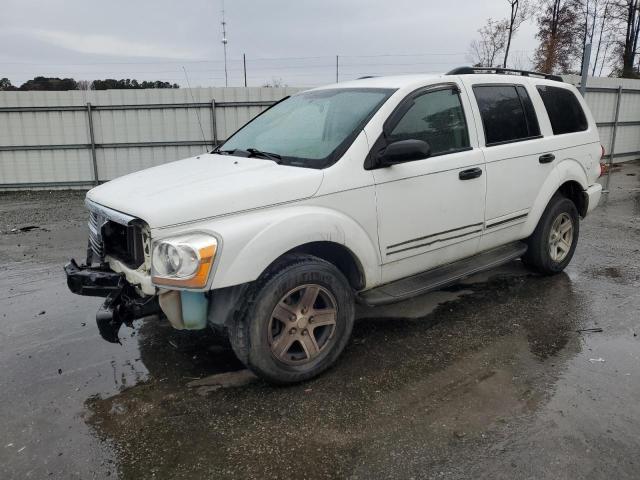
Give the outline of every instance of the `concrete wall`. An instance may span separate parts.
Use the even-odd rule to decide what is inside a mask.
[[[0,188],[84,187],[142,169],[198,154],[210,149],[215,140],[221,141],[272,103],[301,89],[293,88],[198,88],[194,89],[168,89],[44,92],[0,92]],[[615,161],[622,161],[640,157],[640,81],[604,78],[589,78],[586,99],[597,121],[602,141],[607,153],[611,152],[617,102],[620,93],[620,104],[615,144]],[[579,85],[580,77],[566,76],[565,81]]]

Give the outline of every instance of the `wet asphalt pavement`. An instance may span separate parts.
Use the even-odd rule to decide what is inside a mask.
[[[633,479],[640,477],[640,195],[640,163],[626,163],[612,175],[612,193],[581,226],[580,243],[567,272],[550,278],[531,275],[518,261],[453,288],[399,304],[360,311],[352,340],[336,366],[313,382],[277,389],[258,380],[240,387],[211,391],[186,387],[194,379],[243,368],[223,340],[209,333],[181,334],[155,318],[137,322],[135,329],[121,329],[122,347],[101,341],[93,318],[101,299],[73,295],[67,291],[61,265],[71,256],[82,258],[86,243],[86,217],[80,192],[0,193],[0,479],[47,478],[159,478],[352,478]],[[25,232],[10,230],[33,225],[39,227]],[[579,332],[598,327],[602,332]]]

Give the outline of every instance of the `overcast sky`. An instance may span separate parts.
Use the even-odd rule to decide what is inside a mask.
[[[260,85],[275,78],[291,86],[316,85],[335,81],[335,56],[339,55],[340,79],[352,79],[363,75],[420,72],[440,72],[468,63],[469,44],[488,17],[501,18],[508,15],[508,0],[403,0],[383,1],[361,0],[266,1],[256,0],[226,0],[225,7],[227,23],[229,86],[243,85],[242,54],[247,54],[248,85]],[[36,75],[70,77],[77,79],[115,78],[160,79],[185,85],[184,65],[192,86],[225,85],[221,24],[222,0],[109,0],[3,0],[0,21],[0,77],[7,77],[17,85]],[[535,44],[533,24],[525,24],[518,33],[512,48],[519,67],[528,68]]]

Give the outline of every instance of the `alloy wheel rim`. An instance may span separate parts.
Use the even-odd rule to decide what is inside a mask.
[[[561,213],[554,221],[551,227],[549,238],[549,252],[551,259],[555,262],[561,262],[566,258],[570,251],[572,245],[574,229],[571,217],[566,213]]]
[[[336,329],[337,311],[337,304],[333,295],[325,288],[316,284],[307,284],[296,287],[285,294],[280,300],[272,312],[268,328],[269,345],[273,355],[278,361],[291,365],[299,365],[308,363],[314,360],[332,343]]]

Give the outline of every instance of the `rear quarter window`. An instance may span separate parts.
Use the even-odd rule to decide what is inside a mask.
[[[554,136],[555,135],[565,134],[587,130],[588,124],[585,114],[579,102],[574,93],[570,90],[562,88],[544,85],[539,85],[536,87],[542,99],[550,120]]]

